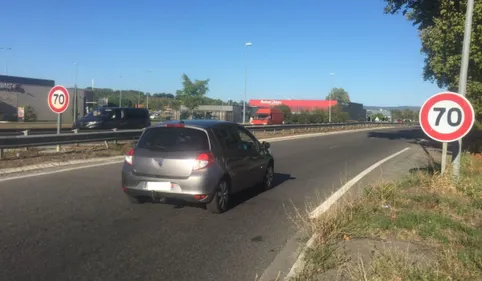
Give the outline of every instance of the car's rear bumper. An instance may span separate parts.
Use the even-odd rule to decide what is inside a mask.
[[[202,195],[189,194],[166,192],[161,192],[155,191],[143,190],[128,188],[123,187],[124,192],[128,195],[134,197],[142,197],[149,198],[156,202],[175,203],[209,203],[212,199],[212,194]]]
[[[220,171],[212,170],[197,174],[192,174],[188,179],[175,179],[151,177],[141,176],[134,173],[131,166],[124,164],[122,171],[122,188],[127,194],[135,197],[139,196],[143,196],[162,201],[166,200],[171,201],[178,201],[194,203],[208,203],[211,201],[218,183],[221,177]],[[147,182],[167,182],[171,183],[171,187],[169,191],[153,191],[147,189]]]

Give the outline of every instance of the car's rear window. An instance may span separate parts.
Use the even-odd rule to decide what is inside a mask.
[[[138,142],[137,147],[151,150],[172,151],[181,151],[204,150],[209,150],[208,138],[206,132],[196,129],[171,127],[169,128],[163,127],[153,128],[146,130],[146,131]]]

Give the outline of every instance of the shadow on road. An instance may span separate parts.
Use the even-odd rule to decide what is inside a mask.
[[[389,131],[372,131],[367,133],[368,137],[377,138],[384,138],[392,140],[405,139],[409,140],[413,140],[427,138],[423,131],[421,129],[417,128],[412,128],[414,129],[405,129]]]
[[[432,163],[431,168],[425,168],[427,172],[432,173],[440,169],[430,153],[427,148],[437,151],[442,152],[442,143],[433,140],[426,135],[421,128],[414,128],[412,129],[405,129],[393,131],[383,132],[374,131],[367,134],[368,138],[382,138],[392,140],[405,140],[409,143],[414,144],[418,144],[422,148],[426,155],[430,158]],[[448,154],[450,155],[453,150],[457,148],[458,144],[457,142],[448,144]],[[409,172],[416,172],[415,170]]]
[[[416,128],[412,129],[408,129],[393,131],[383,132],[375,131],[367,133],[368,138],[382,138],[392,140],[406,140],[411,143],[420,144],[426,147],[438,148],[440,149],[442,148],[442,144],[438,142],[432,140],[427,136],[425,134],[420,128]]]
[[[263,189],[259,186],[255,186],[251,188],[250,188],[235,195],[232,199],[232,208],[234,208],[239,205],[257,196],[263,192]],[[285,182],[289,180],[295,180],[296,178],[291,176],[290,174],[276,173],[274,175],[273,184],[273,188],[275,188]]]
[[[408,129],[393,131],[383,132],[375,131],[367,133],[368,138],[383,138],[391,140],[399,140],[404,139],[411,143],[419,144],[423,147],[429,147],[441,150],[442,148],[442,143],[435,141],[430,138],[419,128],[412,129]],[[473,153],[477,153],[482,151],[482,131],[474,128],[463,138],[462,145],[462,150],[467,151]],[[448,149],[449,153],[452,151],[458,151],[458,142],[453,142],[448,144]]]
[[[255,197],[263,192],[263,189],[258,185],[251,188],[245,190],[234,195],[233,195],[231,204],[232,204],[231,209],[249,200],[250,199]],[[190,207],[205,209],[205,206],[201,204],[181,202],[178,202],[174,200],[169,200],[162,203],[164,204],[171,205],[175,208],[179,208]],[[275,172],[273,182],[273,189],[285,182],[289,180],[297,179],[288,174],[276,173]],[[150,201],[153,203],[157,203],[159,202],[154,202]]]

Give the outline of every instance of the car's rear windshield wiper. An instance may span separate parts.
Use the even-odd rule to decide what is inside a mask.
[[[166,148],[166,147],[159,145],[146,145],[145,148],[151,150],[165,150]]]

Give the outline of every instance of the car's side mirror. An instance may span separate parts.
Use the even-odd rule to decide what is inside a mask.
[[[268,142],[263,141],[262,144],[263,148],[268,149],[270,148],[270,143]]]

